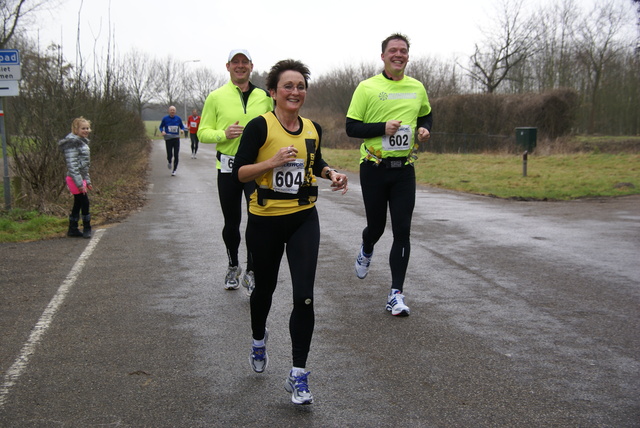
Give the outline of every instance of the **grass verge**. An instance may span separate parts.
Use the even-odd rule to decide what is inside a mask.
[[[44,238],[55,236],[60,236],[64,234],[68,225],[68,220],[53,216],[44,215],[36,211],[27,211],[19,209],[12,209],[14,210],[0,212],[0,243],[6,243],[30,241],[40,240]]]
[[[529,155],[527,161],[527,175],[523,175],[523,160],[521,156],[466,154],[439,154],[421,153],[416,163],[416,179],[419,184],[469,193],[506,198],[530,200],[567,200],[590,197],[609,197],[640,194],[640,154],[580,154],[540,156]],[[350,171],[358,171],[359,157],[358,150],[325,149],[322,155],[332,167]]]

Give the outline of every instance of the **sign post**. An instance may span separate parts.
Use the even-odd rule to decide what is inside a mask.
[[[0,97],[0,133],[2,141],[3,163],[4,175],[3,173],[4,181],[4,188],[5,210],[11,210],[11,202],[10,185],[9,168],[7,152],[5,131],[4,122],[3,98]]]
[[[18,80],[21,80],[21,72],[19,51],[15,49],[9,49],[5,50],[0,50],[0,136],[2,141],[2,145],[4,173],[4,192],[5,206],[6,210],[11,210],[10,180],[9,173],[9,163],[7,153],[6,135],[4,123],[4,116],[3,97],[10,96],[17,96],[19,92]]]

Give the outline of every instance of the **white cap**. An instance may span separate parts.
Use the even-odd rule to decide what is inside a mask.
[[[252,59],[247,49],[235,49],[230,51],[228,59],[228,62],[232,62],[230,61],[238,54],[242,54],[247,57],[247,59],[252,63]]]

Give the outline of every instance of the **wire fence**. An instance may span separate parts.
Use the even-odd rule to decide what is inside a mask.
[[[515,135],[510,136],[504,135],[472,134],[458,133],[433,132],[429,142],[420,144],[420,151],[426,151],[436,153],[463,153],[503,152],[510,153],[519,151],[520,147],[517,147]]]

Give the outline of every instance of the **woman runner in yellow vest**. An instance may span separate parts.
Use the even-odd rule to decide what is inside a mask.
[[[319,246],[320,228],[315,202],[318,197],[316,175],[331,180],[333,189],[347,192],[347,176],[331,169],[323,159],[320,147],[322,128],[316,123],[298,115],[306,97],[309,75],[309,69],[300,61],[284,60],[274,64],[267,77],[267,88],[275,103],[274,110],[257,117],[248,123],[244,130],[234,163],[233,174],[240,182],[255,181],[257,188],[251,196],[246,235],[247,245],[253,261],[255,277],[255,288],[250,298],[252,339],[250,362],[254,372],[263,373],[268,363],[266,344],[268,336],[266,324],[276,286],[281,258],[286,250],[293,286],[293,307],[289,322],[292,345],[293,366],[285,383],[285,389],[291,393],[291,401],[296,404],[312,404],[313,397],[309,390],[306,363],[314,327],[313,293]]]

